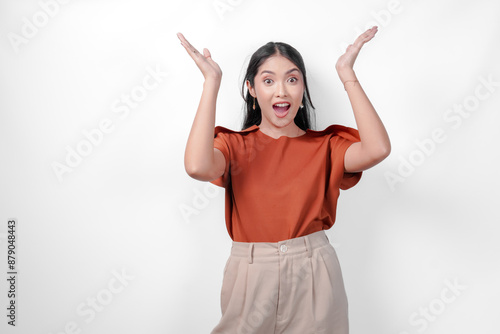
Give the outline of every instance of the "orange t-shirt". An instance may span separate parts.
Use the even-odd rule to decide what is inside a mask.
[[[360,141],[359,133],[355,129],[339,125],[331,125],[321,131],[307,129],[305,134],[297,137],[282,136],[276,139],[264,134],[256,124],[241,131],[234,131],[218,125],[214,130],[214,147],[222,152],[226,160],[225,172],[222,176],[209,182],[225,188],[225,217],[227,230],[232,240],[240,242],[276,242],[305,235],[330,228],[335,223],[337,201],[340,189],[346,190],[357,184],[363,172],[351,173],[344,173],[344,157],[346,149],[354,142]]]

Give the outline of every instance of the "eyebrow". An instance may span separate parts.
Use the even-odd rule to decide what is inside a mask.
[[[296,71],[300,73],[300,71],[296,68],[294,68],[289,70],[284,74],[286,75],[292,72]],[[265,73],[273,74],[274,75],[275,73],[271,71],[267,70],[265,70],[260,73],[261,75]]]

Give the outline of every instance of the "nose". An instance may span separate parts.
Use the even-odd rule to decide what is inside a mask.
[[[285,84],[281,82],[278,82],[276,86],[276,97],[282,97],[287,96],[287,93]]]

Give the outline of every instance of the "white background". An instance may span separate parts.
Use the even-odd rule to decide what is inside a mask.
[[[224,189],[189,178],[183,167],[184,149],[202,90],[203,77],[175,36],[180,30],[197,49],[208,48],[224,73],[218,101],[216,124],[240,130],[243,117],[239,82],[251,53],[270,40],[288,42],[300,51],[306,63],[316,116],[314,129],[321,130],[333,123],[356,127],[350,103],[334,69],[335,61],[358,34],[376,23],[379,33],[362,50],[353,69],[388,130],[392,145],[391,156],[365,173],[357,186],[340,194],[337,222],[327,233],[339,256],[349,300],[351,334],[478,333],[499,333],[500,264],[499,185],[500,27],[498,16],[500,3],[489,1],[296,1],[194,0],[188,1],[132,0],[70,1],[55,8],[53,0],[49,17],[36,0],[10,1],[0,1],[0,266],[6,277],[7,219],[18,219],[18,266],[17,327],[7,326],[7,280],[0,279],[1,333],[209,333],[220,319],[220,292],[223,268],[232,245],[224,223]],[[149,69],[162,72],[159,83],[125,116],[122,95],[139,92]],[[66,165],[68,150],[79,146],[87,155],[58,180],[53,164]],[[106,118],[113,128],[88,147],[83,131],[94,131]],[[429,144],[434,132],[440,132],[440,142]],[[447,287],[447,281],[461,286],[455,293]],[[454,106],[465,110],[464,117],[453,111]],[[387,175],[399,176],[391,187]],[[495,82],[488,89],[481,80]],[[227,7],[218,13],[214,4]]]

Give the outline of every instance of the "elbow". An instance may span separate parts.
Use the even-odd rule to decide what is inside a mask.
[[[185,170],[188,175],[192,178],[196,179],[197,180],[201,180],[202,178],[202,174],[203,174],[196,166],[192,165],[185,165]]]
[[[372,150],[370,155],[370,159],[374,165],[375,165],[381,162],[389,156],[391,152],[391,146],[389,142],[388,144],[384,145],[381,146],[376,149]]]
[[[377,156],[378,163],[384,160],[390,155],[391,151],[391,147],[390,143],[386,143],[388,144],[382,146],[378,151],[378,158]]]
[[[185,164],[185,170],[188,175],[192,178],[201,181],[209,181],[214,179],[210,177],[209,172],[206,172],[204,168],[199,168],[199,166],[189,164]]]
[[[188,175],[192,178],[199,180],[202,173],[200,171],[199,167],[193,164],[189,164],[185,163],[185,170]]]
[[[202,169],[200,165],[200,161],[197,161],[190,156],[186,154],[184,157],[184,168],[187,174],[191,177],[198,180],[201,173],[202,173]]]
[[[191,177],[194,177],[195,173],[196,175],[196,170],[194,166],[185,164],[184,166],[185,168],[186,173]]]
[[[389,156],[391,152],[391,147],[390,143],[385,144],[380,150],[380,155],[382,160],[383,160]]]

